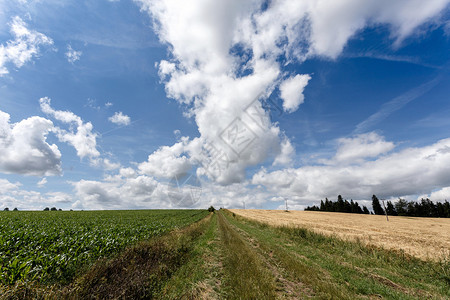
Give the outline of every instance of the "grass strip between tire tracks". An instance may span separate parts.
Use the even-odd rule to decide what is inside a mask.
[[[218,215],[221,241],[223,245],[224,255],[224,267],[227,275],[225,279],[224,289],[228,299],[275,299],[275,286],[274,279],[268,270],[262,267],[262,263],[259,259],[257,255],[238,233],[231,227],[227,219],[223,215],[220,211]]]

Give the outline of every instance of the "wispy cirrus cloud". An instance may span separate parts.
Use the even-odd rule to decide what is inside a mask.
[[[385,119],[390,115],[396,111],[400,109],[412,101],[423,95],[429,91],[434,87],[440,82],[442,77],[439,75],[433,79],[417,87],[412,89],[405,93],[383,104],[380,109],[365,120],[356,125],[356,127],[353,133],[357,134],[359,133],[363,133],[369,130],[373,129],[374,126]]]
[[[7,63],[12,63],[18,68],[22,67],[26,63],[34,57],[37,57],[41,46],[49,45],[53,45],[53,40],[44,34],[27,28],[27,24],[19,17],[15,16],[10,24],[10,31],[14,38],[8,41],[4,44],[0,45],[0,76],[10,73],[7,67]]]
[[[65,54],[65,55],[69,63],[73,64],[74,63],[79,60],[80,60],[82,53],[82,51],[78,50],[78,51],[73,49],[71,45],[70,44],[67,46],[67,50]]]

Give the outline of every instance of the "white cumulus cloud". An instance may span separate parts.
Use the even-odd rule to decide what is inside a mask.
[[[438,201],[442,202],[446,200],[449,201],[450,201],[450,186],[447,186],[429,193],[419,196],[418,199],[419,200],[422,198],[428,198],[433,200],[431,201]]]
[[[169,179],[184,173],[188,172],[192,167],[187,156],[182,154],[185,152],[183,142],[179,142],[170,147],[164,146],[160,148],[149,156],[147,161],[139,164],[138,168],[141,173],[152,176],[162,178],[167,178]]]
[[[311,78],[309,75],[295,75],[297,76],[286,79],[280,86],[281,97],[283,100],[283,109],[287,112],[293,112],[297,110],[300,104],[304,103],[304,98],[303,91],[306,86]]]
[[[61,172],[61,154],[56,144],[47,144],[47,135],[54,127],[51,121],[40,117],[34,116],[16,123],[10,123],[10,115],[4,112],[0,111],[0,171],[6,173],[11,173],[40,176],[59,175]]]
[[[96,147],[97,147],[97,134],[93,132],[93,125],[89,122],[84,122],[80,117],[69,111],[54,110],[51,106],[51,99],[45,97],[40,99],[40,106],[42,111],[61,122],[71,125],[69,130],[62,129],[58,127],[53,128],[60,141],[69,143],[76,149],[77,155],[81,158],[88,157],[93,163],[100,154]],[[76,131],[72,126],[72,125],[76,127]]]
[[[120,176],[116,176],[102,181],[95,181],[83,180],[72,183],[74,187],[78,200],[73,206],[75,208],[94,209],[117,208],[145,208],[168,207],[161,202],[161,197],[155,197],[154,193],[160,188],[158,182],[151,177],[143,175],[125,178]],[[158,194],[165,194],[160,192],[156,192]]]
[[[114,112],[116,113],[112,116],[108,118],[109,121],[117,125],[123,125],[125,126],[130,124],[131,122],[131,120],[129,116],[125,115],[121,112]]]
[[[369,151],[369,155],[364,155],[358,150],[351,153],[349,157],[358,157],[356,163],[344,156],[344,160],[326,165],[313,165],[301,167],[296,169],[292,168],[270,172],[263,169],[253,176],[252,183],[264,186],[269,190],[280,195],[291,196],[295,195],[299,201],[317,201],[326,197],[333,197],[344,192],[346,197],[356,199],[368,199],[373,194],[383,197],[394,197],[410,195],[420,195],[450,186],[450,139],[443,139],[431,145],[417,148],[408,148],[378,156],[377,155],[388,152],[393,146],[377,135],[377,142],[368,142],[363,136],[339,145],[336,153],[342,153],[344,148],[352,151],[352,147]],[[446,190],[441,189],[442,193],[433,195],[442,197]],[[374,145],[375,150],[370,153],[370,143]],[[336,155],[333,160],[339,160],[342,156]]]
[[[370,132],[365,134],[360,134],[350,138],[341,138],[337,140],[338,146],[336,154],[332,160],[327,163],[355,163],[360,162],[364,159],[369,158],[373,158],[386,153],[390,151],[395,147],[394,143],[385,141],[385,138],[374,132]],[[324,161],[326,163],[328,162]]]
[[[280,151],[290,152],[281,129],[271,121],[260,100],[267,98],[279,86],[284,109],[288,112],[294,112],[304,100],[303,91],[311,77],[306,74],[290,74],[283,71],[284,66],[293,60],[302,61],[315,56],[321,56],[333,59],[339,55],[350,38],[367,26],[386,24],[390,30],[395,46],[399,46],[404,38],[414,33],[416,28],[426,22],[436,20],[440,12],[448,5],[448,0],[415,1],[400,0],[395,2],[385,0],[355,1],[278,0],[269,2],[265,7],[264,1],[214,0],[195,0],[184,3],[174,0],[137,0],[143,10],[149,13],[154,22],[154,28],[162,43],[167,43],[171,58],[159,62],[159,75],[164,84],[167,95],[186,106],[186,115],[195,119],[201,137],[185,141],[185,152],[189,155],[188,159],[199,164],[199,174],[205,175],[219,183],[227,185],[245,180],[247,168],[272,159],[277,164],[281,163]]]

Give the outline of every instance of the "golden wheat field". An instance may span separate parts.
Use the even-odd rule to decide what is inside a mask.
[[[337,236],[344,239],[354,240],[358,239],[362,242],[390,249],[403,250],[407,253],[422,259],[438,260],[450,256],[450,219],[436,218],[401,217],[389,216],[389,223],[385,216],[307,211],[293,211],[273,210],[231,209],[232,213],[251,219],[267,223],[271,225],[282,225],[306,227],[320,233]]]

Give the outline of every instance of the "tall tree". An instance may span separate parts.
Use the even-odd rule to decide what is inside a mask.
[[[372,204],[373,210],[376,215],[382,215],[384,214],[384,210],[381,206],[379,200],[376,196],[377,195],[373,195],[372,198]]]
[[[403,216],[407,215],[407,211],[408,205],[407,201],[405,199],[399,198],[397,202],[395,204],[395,208],[397,215],[402,216]]]
[[[370,212],[366,206],[364,204],[363,209],[363,213],[366,214],[370,214]]]
[[[345,204],[343,199],[341,195],[338,195],[338,198],[336,204],[336,208],[337,206],[336,211],[339,212],[345,212]]]
[[[397,213],[394,206],[391,201],[387,201],[387,204],[386,211],[388,215],[396,216],[397,214]]]

